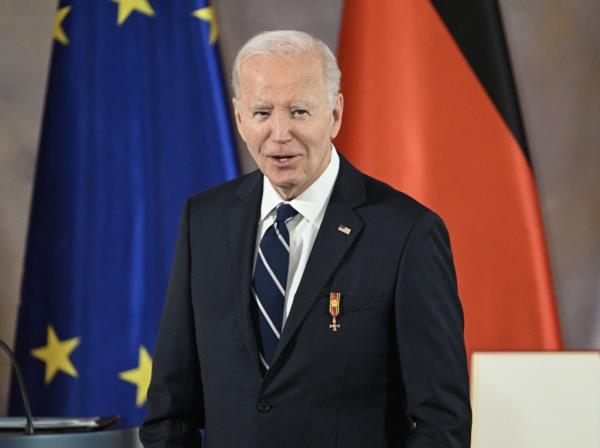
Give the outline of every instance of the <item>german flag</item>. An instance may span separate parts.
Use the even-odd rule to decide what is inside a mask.
[[[405,192],[439,213],[449,227],[458,277],[459,289],[465,313],[465,336],[468,351],[523,350],[560,350],[561,340],[550,271],[532,168],[529,159],[497,3],[492,1],[462,3],[458,2],[411,0],[384,0],[380,1],[346,0],[339,51],[345,108],[341,133],[335,145],[359,168]]]

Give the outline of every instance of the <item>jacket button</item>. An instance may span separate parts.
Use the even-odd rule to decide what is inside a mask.
[[[271,407],[271,404],[267,401],[261,400],[257,402],[257,407],[258,411],[264,413],[270,411]]]

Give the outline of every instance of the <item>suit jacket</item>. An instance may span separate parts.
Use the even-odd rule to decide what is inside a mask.
[[[173,267],[158,337],[148,401],[148,416],[139,433],[145,447],[199,447],[199,428],[205,428],[205,446],[210,448],[455,447],[469,447],[471,418],[461,309],[448,236],[441,218],[406,195],[359,172],[342,158],[340,171],[270,369],[262,376],[250,311],[250,288],[258,218],[262,192],[262,174],[257,171],[189,199],[181,220]],[[340,331],[330,330],[329,292],[341,292]],[[338,230],[340,224],[351,229],[349,235]]]

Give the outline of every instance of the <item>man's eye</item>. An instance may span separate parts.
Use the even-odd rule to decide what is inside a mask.
[[[254,111],[253,113],[253,117],[258,118],[265,118],[269,116],[269,112],[265,111]]]
[[[293,116],[298,116],[296,117],[304,116],[308,115],[308,111],[304,109],[294,109],[292,112]]]

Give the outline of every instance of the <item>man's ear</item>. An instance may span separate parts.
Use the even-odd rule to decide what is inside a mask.
[[[239,98],[233,96],[232,101],[237,130],[241,137],[244,142],[246,142],[246,141],[243,130],[242,119],[243,121],[242,115],[240,109],[240,102]]]
[[[344,99],[342,94],[338,92],[332,113],[332,117],[333,123],[332,125],[331,136],[332,141],[337,135],[341,127],[343,113],[343,109]]]

